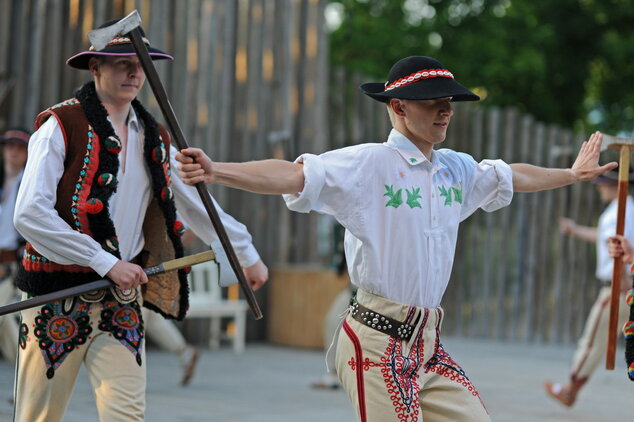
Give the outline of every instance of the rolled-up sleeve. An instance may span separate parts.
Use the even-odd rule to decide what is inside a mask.
[[[463,220],[480,208],[488,212],[494,211],[510,204],[513,196],[512,171],[509,165],[501,160],[485,160],[476,164],[471,175],[471,188],[466,196],[465,203],[462,209],[461,216],[461,220]]]
[[[320,155],[308,154],[301,155],[296,161],[303,164],[304,180],[304,188],[300,193],[283,195],[287,207],[291,210],[305,213],[312,210],[317,212],[334,216],[341,223],[352,230],[360,221],[361,213],[358,205],[366,188],[367,178],[361,176],[371,174],[364,170],[373,165],[373,154],[368,152],[367,145],[357,145],[326,152]]]
[[[317,206],[323,188],[325,184],[325,169],[321,159],[317,156],[312,154],[303,154],[294,161],[303,164],[304,180],[304,188],[299,194],[288,194],[282,195],[288,208],[293,211],[307,213],[312,210]]]

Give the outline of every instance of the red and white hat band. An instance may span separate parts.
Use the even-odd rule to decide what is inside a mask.
[[[388,91],[397,88],[416,82],[420,80],[425,79],[440,77],[444,77],[454,79],[453,74],[449,71],[445,69],[426,69],[417,72],[405,77],[395,81],[388,86],[386,82],[386,87],[384,91]]]
[[[130,38],[126,37],[116,37],[106,44],[108,46],[123,44],[131,43],[131,42]],[[148,38],[142,37],[142,40],[145,44],[150,45]],[[95,51],[95,50],[94,46],[90,46],[89,50],[91,51]]]

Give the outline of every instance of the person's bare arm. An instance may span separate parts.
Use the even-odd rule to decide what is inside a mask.
[[[593,243],[597,242],[598,231],[596,227],[585,226],[576,224],[577,223],[568,218],[561,217],[559,220],[559,228],[561,233]]]
[[[199,148],[189,148],[179,152],[175,157],[179,162],[179,175],[184,182],[191,185],[201,182],[208,184],[218,184],[258,193],[269,194],[295,194],[302,191],[304,184],[303,165],[282,160],[265,160],[242,163],[222,163],[214,162]]]
[[[573,165],[570,169],[562,169],[546,168],[523,163],[509,164],[513,171],[513,181],[514,191],[519,192],[533,192],[543,190],[552,189],[578,182],[591,180],[603,173],[618,166],[616,162],[611,162],[602,166],[598,164],[602,140],[602,134],[596,131],[588,140],[583,143]]]

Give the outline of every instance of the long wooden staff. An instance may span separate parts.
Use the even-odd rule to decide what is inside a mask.
[[[5,305],[0,307],[0,316],[20,311],[55,301],[77,296],[91,292],[115,286],[114,282],[108,279],[101,279],[92,282],[34,297],[21,301]],[[152,276],[179,269],[215,259],[215,254],[212,250],[168,261],[154,266],[148,267],[143,269],[148,276]]]
[[[87,34],[95,50],[101,50],[116,36],[125,35],[130,39],[160,108],[166,120],[168,126],[174,138],[175,143],[179,150],[185,149],[189,147],[168,98],[143,39],[140,29],[141,19],[136,10],[127,16],[111,26],[91,31]],[[263,316],[254,294],[243,272],[240,264],[208,191],[203,183],[199,182],[195,186],[200,196],[214,228],[226,253],[231,266],[237,278],[241,288],[254,315],[255,319],[259,319]]]
[[[628,194],[628,187],[630,160],[631,149],[633,145],[633,138],[620,138],[604,135],[604,142],[608,148],[620,148],[617,200],[617,212],[616,235],[624,235],[625,221],[626,202]],[[608,334],[606,362],[606,369],[611,370],[615,369],[615,360],[618,326],[619,303],[621,287],[621,279],[623,271],[623,266],[622,257],[614,258],[613,272],[611,284],[610,313],[609,311]]]

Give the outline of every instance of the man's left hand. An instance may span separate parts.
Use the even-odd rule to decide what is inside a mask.
[[[250,284],[253,290],[258,290],[268,280],[269,276],[268,269],[266,265],[261,261],[263,260],[258,260],[256,263],[249,267],[243,268],[244,273],[246,278]]]
[[[571,168],[577,181],[587,181],[595,178],[603,173],[618,166],[618,162],[611,162],[601,166],[599,164],[599,159],[602,141],[602,134],[597,131],[591,135],[589,139],[583,143],[578,154],[576,159]]]

